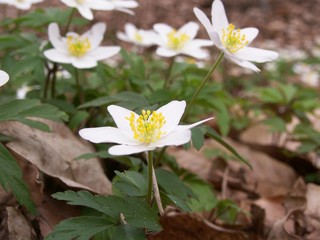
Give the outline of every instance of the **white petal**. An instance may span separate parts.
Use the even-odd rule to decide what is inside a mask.
[[[78,57],[72,57],[71,60],[71,64],[75,67],[79,69],[92,68],[97,66],[97,62],[95,58],[91,57],[92,56],[84,55],[86,56]]]
[[[8,82],[9,78],[9,75],[5,72],[1,70],[0,71],[0,86],[1,86]]]
[[[174,130],[177,131],[188,130],[197,126],[201,124],[211,120],[215,118],[213,117],[209,118],[208,118],[197,122],[189,125],[182,125],[176,126],[178,127]]]
[[[185,101],[178,101],[174,100],[163,106],[158,109],[157,112],[159,113],[161,112],[164,117],[166,121],[162,129],[164,131],[168,134],[172,131],[177,127],[184,112],[185,111],[186,103]]]
[[[101,60],[106,59],[115,55],[120,52],[121,48],[117,46],[110,46],[106,47],[99,47],[87,54],[98,61]]]
[[[45,57],[51,61],[59,63],[71,63],[71,56],[65,53],[59,51],[55,49],[51,49],[44,51],[44,53]]]
[[[199,29],[199,25],[197,23],[193,22],[189,22],[187,23],[181,27],[178,31],[179,33],[183,33],[187,34],[190,38],[190,40],[191,40],[195,38]]]
[[[122,0],[123,1],[119,0],[115,2],[115,6],[117,7],[124,8],[135,8],[139,6],[139,5],[136,1]]]
[[[118,145],[110,147],[108,151],[109,153],[109,154],[117,156],[128,155],[143,152],[154,150],[157,147],[151,147],[147,145],[142,144],[140,145],[133,146],[125,145]]]
[[[211,36],[214,31],[212,24],[211,24],[209,19],[208,18],[200,9],[196,8],[193,9],[193,10],[195,14],[198,19],[202,24],[205,28],[207,32],[211,39]]]
[[[278,53],[273,51],[256,48],[250,47],[246,47],[242,49],[241,49],[237,52],[234,55],[238,58],[244,60],[257,62],[261,63],[274,60],[278,57]]]
[[[132,42],[132,38],[131,40],[125,33],[121,32],[117,32],[116,34],[117,38],[118,38],[123,41],[130,42]]]
[[[61,37],[59,28],[57,23],[50,23],[48,29],[48,36],[51,43],[56,49],[62,52],[67,52],[67,50],[66,46],[63,41]]]
[[[126,13],[132,15],[134,15],[134,11],[131,10],[126,8],[119,7],[115,7],[115,9],[113,10],[115,10]]]
[[[236,64],[242,67],[250,69],[256,72],[260,72],[260,69],[258,68],[253,64],[251,62],[239,59],[229,54],[225,54],[226,59],[227,58]]]
[[[218,48],[222,50],[226,50],[225,49],[222,43],[218,33],[217,32],[213,32],[211,38],[212,36],[212,39],[214,43],[217,47]]]
[[[125,108],[115,105],[111,105],[107,107],[108,111],[109,112],[118,128],[125,132],[129,132],[132,133],[132,131],[129,122],[126,118],[131,116],[132,113],[134,113],[135,117],[136,118],[140,117],[134,112]]]
[[[256,28],[251,27],[247,28],[244,28],[240,30],[241,34],[245,34],[246,38],[247,41],[248,39],[248,44],[249,44],[255,39],[259,32],[260,31]]]
[[[195,39],[192,41],[192,45],[194,46],[201,47],[212,46],[214,45],[213,41],[209,40],[199,39]]]
[[[113,10],[114,8],[114,3],[113,5],[110,1],[94,0],[89,0],[91,1],[87,1],[87,5],[92,9],[97,10]]]
[[[175,56],[179,54],[179,52],[169,49],[162,47],[158,47],[156,51],[156,54],[163,57],[171,57]]]
[[[133,137],[129,137],[119,129],[118,128],[110,127],[97,127],[95,128],[86,128],[82,129],[79,131],[79,135],[84,139],[85,139],[94,143],[116,143],[121,144],[136,145],[141,144],[141,143],[133,139]]]
[[[59,0],[68,6],[71,7],[76,7],[77,5],[74,0]]]
[[[181,131],[174,131],[167,135],[162,138],[161,138],[153,143],[150,144],[150,146],[157,147],[161,147],[173,145],[176,146],[184,144],[190,141],[191,137],[191,131],[189,130],[183,130]]]
[[[106,30],[106,24],[101,22],[99,23],[94,24],[90,30],[86,32],[80,37],[85,38],[87,37],[90,42],[90,48],[93,49],[97,48],[101,43],[103,39],[104,34]]]
[[[209,57],[209,53],[205,50],[195,47],[186,47],[186,49],[185,47],[181,53],[183,53],[185,55],[191,56],[191,57],[199,59],[205,59]]]
[[[224,7],[221,1],[219,0],[215,0],[212,4],[211,14],[212,20],[212,24],[214,31],[218,32],[219,36],[222,32],[222,29],[227,28],[229,24],[225,11]]]
[[[153,26],[153,29],[159,34],[160,38],[157,42],[161,39],[164,44],[166,44],[168,36],[167,38],[167,35],[171,32],[175,30],[170,26],[166,24],[158,23]]]
[[[126,23],[124,27],[125,31],[125,32],[130,39],[134,39],[135,37],[136,31],[137,33],[137,29],[133,24],[129,23]]]
[[[89,20],[93,20],[93,14],[90,8],[84,6],[78,5],[77,8],[82,17],[83,17]]]

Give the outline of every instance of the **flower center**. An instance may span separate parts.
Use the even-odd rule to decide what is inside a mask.
[[[77,3],[80,4],[84,3],[85,0],[76,0]]]
[[[240,29],[235,29],[235,27],[233,24],[229,24],[227,28],[222,30],[222,43],[230,53],[235,53],[244,47],[249,43],[247,39],[245,34],[241,34]]]
[[[136,41],[141,43],[143,41],[143,37],[142,36],[139,32],[135,32],[134,38]]]
[[[78,57],[85,55],[87,53],[91,46],[90,42],[88,38],[81,39],[80,37],[74,36],[68,36],[67,39],[67,43],[68,49],[71,55]]]
[[[131,129],[132,130],[134,135],[134,139],[139,140],[140,142],[148,144],[154,142],[160,138],[165,132],[161,131],[161,129],[166,122],[165,117],[161,114],[163,113],[158,113],[155,111],[151,112],[150,110],[142,110],[142,114],[137,118],[136,118],[134,113],[131,113],[130,117],[126,117],[126,118],[129,122]]]
[[[174,30],[167,34],[168,39],[167,46],[172,49],[177,50],[178,50],[184,47],[186,43],[187,42],[191,39],[190,38],[187,34],[183,33],[177,33],[176,30]]]

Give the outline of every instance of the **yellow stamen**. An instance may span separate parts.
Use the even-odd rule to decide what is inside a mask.
[[[71,55],[79,57],[84,55],[87,53],[91,46],[90,42],[88,38],[81,39],[80,37],[74,36],[68,36],[67,39],[67,43],[68,49]]]
[[[168,40],[167,46],[172,49],[177,50],[178,50],[184,47],[186,43],[187,42],[191,39],[190,38],[187,34],[183,33],[179,33],[175,31],[177,30],[174,30],[167,34]]]
[[[245,34],[241,34],[240,29],[235,29],[235,27],[233,24],[229,24],[227,28],[222,30],[222,43],[230,53],[235,53],[244,47],[249,43],[247,39]]]
[[[136,41],[141,43],[143,40],[143,38],[141,34],[137,31],[138,32],[135,32],[134,38]]]
[[[142,114],[138,117],[133,113],[131,113],[131,115],[125,118],[129,121],[129,122],[132,132],[133,130],[133,135],[135,139],[143,143],[149,144],[161,138],[165,133],[166,132],[161,131],[161,129],[166,122],[165,117],[161,114],[163,113],[158,113],[155,111],[151,112],[150,110],[142,110]]]

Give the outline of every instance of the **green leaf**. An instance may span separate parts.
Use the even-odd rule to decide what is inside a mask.
[[[238,154],[236,150],[221,138],[216,131],[211,128],[207,126],[206,127],[206,134],[212,138],[224,147],[229,151],[238,159],[244,163],[249,167],[252,169],[252,167],[249,162],[240,155]]]
[[[143,175],[137,172],[133,171],[126,171],[122,173],[118,171],[115,171],[117,177],[114,178],[113,183],[113,188],[115,188],[124,194],[128,195],[129,196],[146,196],[148,187],[147,180]]]
[[[119,196],[95,196],[90,193],[86,191],[72,192],[74,191],[67,191],[63,193],[56,193],[52,195],[56,199],[68,201],[68,204],[73,205],[77,205],[92,208],[112,218],[114,221],[119,222],[120,220],[120,214],[123,214],[125,221],[135,227],[142,228],[147,228],[156,231],[161,230],[161,226],[159,225],[158,218],[156,211],[145,203],[144,201],[138,198],[132,197],[127,197],[123,198]]]
[[[45,131],[49,131],[49,127],[45,124],[39,121],[33,120],[28,117],[36,117],[40,118],[49,119],[55,121],[67,120],[68,116],[63,112],[62,112],[57,108],[51,105],[47,104],[42,104],[39,100],[31,99],[16,99],[5,103],[0,104],[0,122],[13,120],[14,121],[18,121],[35,128]]]
[[[185,179],[186,184],[190,187],[195,194],[197,198],[193,198],[188,201],[188,204],[192,210],[197,212],[208,211],[212,210],[217,204],[218,200],[216,196],[213,191],[212,187],[206,182],[194,176],[194,177],[189,178],[191,177]]]
[[[163,169],[157,169],[156,172],[158,183],[161,188],[165,190],[165,192],[169,194],[180,198],[184,200],[188,200],[191,196],[195,196],[191,189],[185,185],[183,181],[176,175],[173,173]]]
[[[127,224],[119,226],[117,226],[115,227],[115,231],[111,239],[109,240],[121,240],[119,239],[128,240],[145,240],[146,238],[143,229],[136,228],[131,226]]]
[[[114,225],[115,223],[106,218],[102,217],[94,216],[79,216],[81,217],[76,217],[65,220],[61,222],[55,226],[53,231],[44,239],[49,240],[75,239],[80,240],[88,240],[96,234],[100,232],[104,231]]]
[[[192,135],[192,139],[191,137],[192,143],[192,145],[199,151],[203,145],[204,143],[204,134],[201,130],[200,127],[196,127],[191,129]]]
[[[276,117],[272,117],[274,118],[269,118],[264,120],[263,123],[267,125],[271,128],[271,132],[285,132],[286,130],[286,123],[282,118]]]
[[[16,198],[20,204],[24,205],[31,213],[35,214],[36,210],[35,206],[31,199],[29,191],[26,185],[23,180],[21,170],[18,165],[16,161],[6,148],[0,143],[0,182],[3,188],[7,191],[11,190]]]

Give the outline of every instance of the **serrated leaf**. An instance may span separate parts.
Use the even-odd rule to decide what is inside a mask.
[[[104,231],[114,225],[115,223],[106,218],[102,217],[94,216],[81,216],[79,217],[71,218],[63,221],[54,227],[54,230],[44,239],[49,240],[75,239],[80,240],[88,240],[96,234],[100,232]]]
[[[114,171],[118,177],[116,177],[113,181],[113,187],[114,187],[121,192],[126,195],[131,196],[146,196],[148,186],[146,178],[141,174],[137,172],[133,171],[126,171],[122,173],[118,171]]]
[[[29,191],[26,185],[23,180],[21,170],[18,165],[16,161],[6,148],[0,143],[0,182],[3,187],[6,191],[12,191],[14,195],[20,204],[24,205],[32,214],[36,213],[35,206],[31,199]]]

